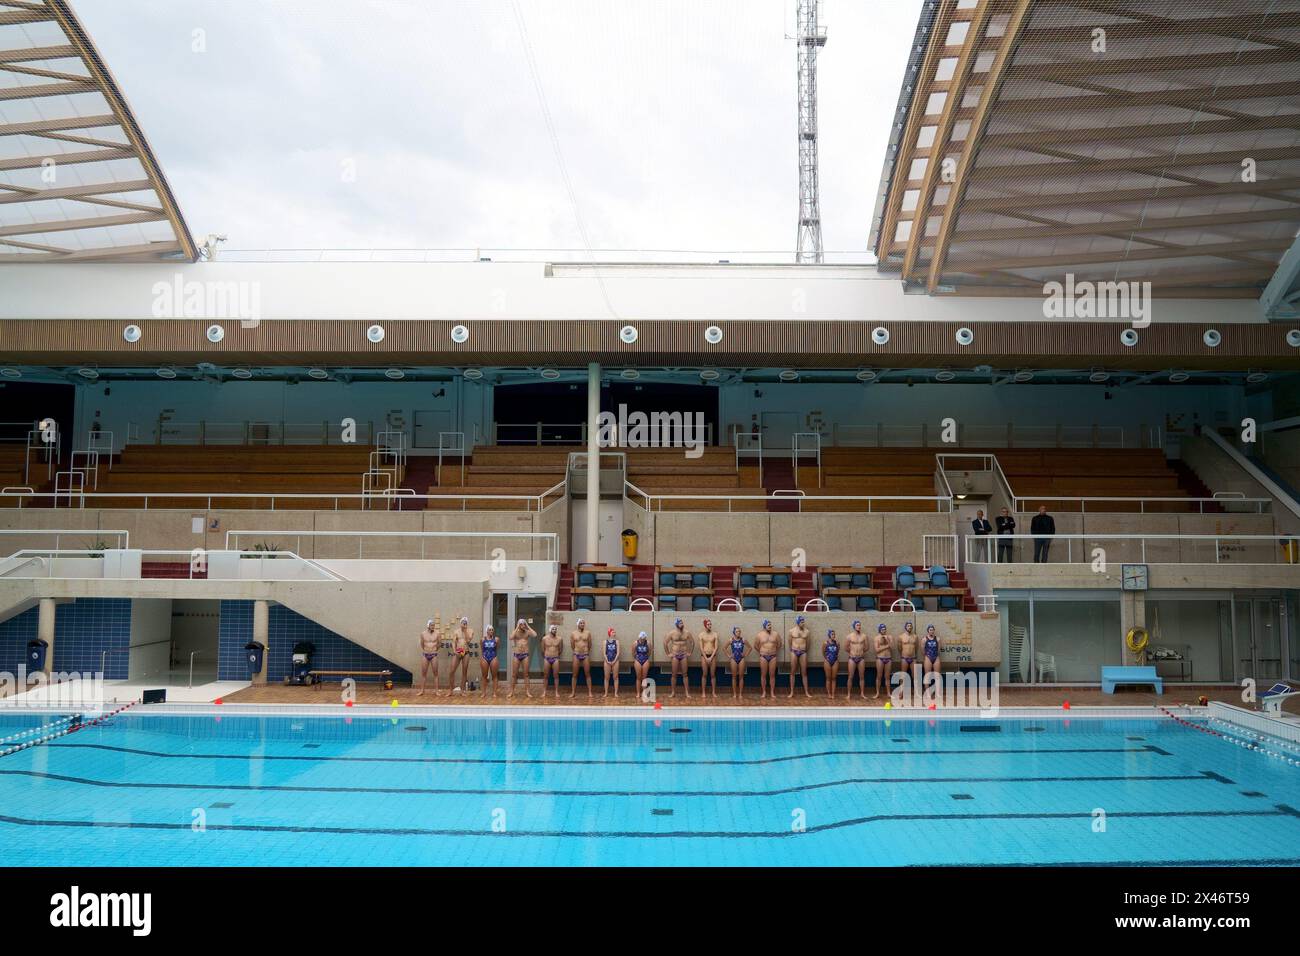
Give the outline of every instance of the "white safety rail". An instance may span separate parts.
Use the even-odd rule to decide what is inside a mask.
[[[204,445],[309,445],[372,444],[371,436],[376,434],[374,422],[356,422],[355,435],[349,435],[350,441],[345,441],[342,422],[325,420],[309,422],[271,421],[207,421],[181,422],[161,418],[149,423],[128,423],[128,442],[163,444]],[[140,437],[147,431],[149,438]]]
[[[959,557],[958,534],[923,534],[922,550],[924,567],[928,569],[938,565],[950,571],[959,571]]]
[[[347,579],[313,561],[288,550],[210,551],[199,549],[188,551],[168,549],[147,549],[138,551],[142,563],[188,564],[188,580],[319,580],[342,581]],[[10,556],[0,570],[0,579],[52,579],[75,580],[89,579],[140,580],[143,576],[106,573],[106,557],[104,549],[24,549]],[[169,577],[157,580],[184,580]]]
[[[1044,537],[1030,534],[980,536],[968,535],[965,539],[965,563],[995,564],[995,547],[998,542],[1011,542],[1013,561],[1000,563],[1034,563],[1034,543],[1041,540],[1050,541],[1047,564],[1092,564],[1102,559],[1111,567],[1122,563],[1270,565],[1296,564],[1295,554],[1300,553],[1300,538],[1275,535],[1140,534],[1058,534]]]
[[[1124,505],[1118,512],[1127,513],[1135,505],[1139,514],[1195,513],[1200,514],[1226,512],[1268,514],[1272,509],[1272,500],[1267,498],[1173,497],[1073,497],[1051,496],[1016,496],[1013,511],[1024,513],[1037,510],[1040,505],[1047,505],[1049,509],[1058,513],[1115,513],[1117,505]],[[1063,504],[1069,507],[1057,507]]]
[[[796,487],[799,483],[798,478],[800,459],[810,457],[814,459],[817,475],[817,488],[822,486],[821,434],[817,432],[804,432],[792,434],[791,460]]]
[[[910,505],[902,510],[906,513],[947,513],[952,511],[952,498],[943,496],[827,495],[808,496],[803,490],[776,490],[771,494],[732,494],[700,495],[650,494],[629,481],[625,483],[625,495],[647,511],[693,511],[716,512],[721,510],[737,513],[736,502],[796,502],[801,513],[806,502],[839,502],[843,504],[841,511],[847,513],[898,513],[900,504]],[[665,507],[665,502],[726,502],[726,508],[687,508]],[[741,509],[760,513],[765,509]],[[920,503],[924,508],[909,507]]]
[[[73,539],[81,546],[108,549],[128,549],[130,537],[127,530],[84,529],[0,529],[0,558],[14,552],[6,546],[6,542],[25,541],[35,538],[44,538],[53,537],[53,550],[61,550],[67,541]]]
[[[762,484],[763,466],[762,435],[746,432],[736,432],[733,437],[735,453],[736,471],[740,469],[742,458],[751,459],[757,459],[759,471],[759,483]]]
[[[553,532],[479,532],[457,531],[416,532],[394,531],[294,531],[253,529],[228,531],[226,535],[227,550],[240,550],[241,544],[255,539],[261,542],[294,542],[294,549],[284,552],[274,551],[269,553],[297,553],[305,542],[311,543],[314,550],[320,550],[323,543],[328,550],[347,551],[333,557],[391,559],[397,552],[419,560],[499,560],[504,546],[527,544],[533,561],[559,561],[559,535]],[[331,545],[338,540],[343,540],[347,547]],[[452,546],[432,549],[431,544]],[[386,552],[376,556],[375,551]],[[371,554],[366,553],[369,544]]]
[[[1128,434],[1123,426],[1102,426],[979,424],[958,425],[956,447],[985,448],[1096,448],[1159,447],[1160,430],[1154,426],[1135,426],[1133,434]],[[941,429],[928,424],[900,425],[878,423],[864,426],[832,426],[831,444],[837,446],[882,447],[912,447],[951,446],[955,443],[943,442]]]
[[[438,435],[437,462],[435,474],[437,482],[441,485],[443,461],[444,456],[458,458],[460,473],[460,484],[464,484],[466,452],[465,433],[461,431],[440,431]]]
[[[259,510],[357,510],[374,501],[377,496],[359,493],[230,493],[217,491],[207,492],[103,492],[74,490],[70,504],[83,508],[121,508],[180,511],[198,510],[237,510],[244,507]],[[441,508],[437,510],[541,512],[563,494],[564,484],[557,485],[539,494],[514,495],[508,494],[467,495],[454,493],[432,495],[415,493],[410,489],[398,489],[378,495],[408,498],[428,504],[454,502],[461,506],[457,509]],[[68,491],[35,492],[26,487],[16,490],[8,487],[0,491],[0,507],[58,507],[69,499]]]
[[[40,428],[38,424],[27,432],[24,456],[24,481],[30,485],[47,482],[55,475],[58,467],[61,463],[61,453],[57,430],[52,433],[48,433]],[[44,468],[44,477],[40,475],[42,464]],[[38,480],[33,480],[34,473]]]
[[[587,422],[557,423],[533,422],[521,423],[493,423],[490,431],[492,445],[548,446],[585,445],[587,436]],[[713,423],[706,423],[703,445],[712,446],[714,433]],[[502,430],[506,430],[503,438]]]
[[[106,458],[108,470],[112,470],[115,451],[115,440],[113,431],[91,429],[88,433],[86,443],[86,449]]]

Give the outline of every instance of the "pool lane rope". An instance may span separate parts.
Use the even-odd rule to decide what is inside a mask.
[[[83,715],[76,714],[56,720],[38,727],[28,729],[0,738],[0,757],[4,757],[59,738],[86,727],[95,726],[117,715],[134,705],[134,701],[89,721],[83,721]]]
[[[1231,732],[1226,733],[1187,720],[1160,706],[1160,711],[1181,725],[1219,738],[1245,749],[1261,753],[1272,759],[1276,759],[1293,766],[1300,767],[1300,749],[1271,737],[1248,730],[1230,722],[1214,717],[1206,717],[1209,723],[1222,725]],[[1270,747],[1280,748],[1275,750]]]

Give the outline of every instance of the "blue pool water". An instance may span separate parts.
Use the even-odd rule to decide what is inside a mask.
[[[9,865],[771,865],[1300,863],[1300,769],[1166,719],[910,720],[627,720],[123,715],[0,759],[0,857]],[[34,725],[31,717],[0,716],[0,737]]]

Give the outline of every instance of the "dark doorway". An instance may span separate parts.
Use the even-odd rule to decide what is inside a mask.
[[[29,430],[42,420],[51,419],[57,424],[61,459],[65,464],[73,447],[75,402],[75,386],[68,384],[36,383],[17,381],[0,382],[0,406],[4,406],[0,418],[0,441],[6,445],[25,444]]]
[[[582,445],[582,423],[586,417],[587,399],[585,383],[539,383],[522,385],[498,385],[493,392],[498,444]],[[716,444],[718,416],[718,392],[717,387],[691,384],[618,381],[601,385],[601,410],[617,414],[621,405],[626,405],[628,413],[679,412],[686,414],[702,413],[708,431]]]

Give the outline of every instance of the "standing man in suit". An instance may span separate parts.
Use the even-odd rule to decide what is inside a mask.
[[[983,510],[977,510],[976,516],[972,522],[973,533],[978,537],[984,537],[990,535],[992,530],[990,522],[985,518]],[[993,557],[987,550],[988,544],[984,543],[984,553],[989,558]]]
[[[1003,507],[996,519],[996,531],[999,538],[997,544],[997,562],[1002,563],[1010,563],[1013,559],[1012,549],[1013,541],[1003,536],[1014,535],[1016,530],[1016,523],[1008,508]]]
[[[1031,534],[1035,535],[1034,546],[1034,563],[1047,563],[1051,542],[1051,536],[1055,534],[1055,528],[1054,519],[1047,512],[1046,505],[1041,505],[1036,516],[1031,521]]]

